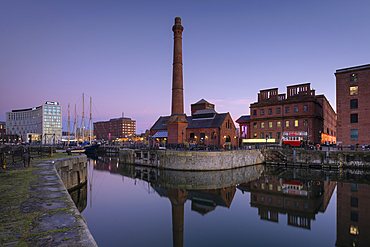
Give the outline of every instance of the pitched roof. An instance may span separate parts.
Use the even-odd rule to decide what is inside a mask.
[[[210,103],[206,101],[207,100],[202,99],[195,103],[196,104],[197,104]]]
[[[250,115],[242,115],[241,117],[236,120],[236,122],[246,121],[250,119]]]

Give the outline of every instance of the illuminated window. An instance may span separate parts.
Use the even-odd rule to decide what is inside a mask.
[[[255,138],[257,138],[257,133],[254,133],[253,136]]]
[[[350,89],[350,95],[357,95],[358,93],[358,86],[351,86]]]
[[[273,184],[269,184],[269,190],[273,190]]]
[[[277,128],[280,128],[281,126],[281,122],[279,121],[277,121]]]
[[[261,128],[264,128],[264,122],[261,122]]]
[[[303,120],[303,126],[306,127],[308,126],[308,120],[304,119],[306,120]]]
[[[289,121],[287,119],[285,122],[285,127],[289,127]]]
[[[294,122],[294,126],[297,127],[298,127],[298,120],[295,120]]]
[[[350,75],[350,82],[354,82],[358,81],[358,75],[354,73]]]
[[[269,122],[269,128],[270,128],[274,127],[272,126],[272,122]]]
[[[257,123],[253,123],[253,128],[256,129],[257,127]]]
[[[350,228],[350,234],[354,235],[358,235],[359,233],[358,226],[351,225]]]
[[[254,187],[256,190],[257,186],[257,182],[254,182]]]
[[[261,183],[261,189],[265,189],[265,184],[263,183]]]

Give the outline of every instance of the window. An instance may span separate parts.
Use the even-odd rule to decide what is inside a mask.
[[[253,116],[256,116],[257,114],[257,110],[253,110]]]
[[[261,128],[264,128],[264,122],[261,122]]]
[[[304,120],[303,121],[303,126],[306,127],[308,126],[308,120],[306,119]]]
[[[269,139],[272,139],[272,132],[269,132]]]
[[[353,221],[357,222],[358,220],[358,212],[356,211],[351,211],[350,213],[350,217],[351,221]]]
[[[190,138],[194,138],[194,133],[190,133]]]
[[[350,75],[350,82],[354,82],[358,81],[358,75],[355,73],[354,73]]]
[[[297,127],[298,127],[298,120],[294,120],[294,126]]]
[[[299,202],[294,202],[295,208],[298,208],[299,206]]]
[[[281,133],[279,132],[277,132],[277,138],[279,141],[281,137]]]
[[[294,112],[298,112],[298,106],[294,106]]]
[[[264,109],[261,109],[261,115],[264,115]]]
[[[268,114],[271,115],[272,113],[272,108],[268,109]]]
[[[203,139],[205,138],[205,133],[200,133],[200,138]]]
[[[308,209],[308,203],[304,203],[304,209]]]
[[[257,133],[254,133],[253,137],[256,138],[257,138]]]
[[[358,129],[351,129],[351,140],[358,140]]]
[[[285,107],[285,113],[289,113],[289,107]]]
[[[358,198],[356,197],[351,197],[351,207],[358,207]]]
[[[289,120],[286,120],[285,123],[285,127],[289,127]]]
[[[358,184],[356,183],[351,183],[351,191],[356,192],[358,191]]]
[[[285,204],[286,206],[290,206],[290,201],[288,200],[287,199]]]
[[[254,202],[255,201],[257,201],[257,196],[255,194],[253,197]]]
[[[350,123],[358,123],[358,114],[357,113],[355,114],[350,114]]]
[[[269,190],[273,190],[273,184],[269,184]]]
[[[261,133],[261,139],[264,139],[264,133]]]
[[[272,126],[272,122],[269,122],[269,128],[270,128],[274,127]]]
[[[276,109],[276,113],[279,114],[281,114],[281,108],[280,107]]]
[[[351,99],[350,102],[350,109],[358,109],[358,99]]]
[[[350,89],[350,95],[358,95],[358,86],[351,86]]]
[[[265,189],[265,184],[263,183],[261,183],[261,189]]]
[[[308,110],[308,105],[304,105],[304,109],[303,107],[304,112],[307,112]]]
[[[280,128],[281,126],[281,122],[279,121],[277,121],[277,128]]]
[[[270,197],[269,196],[268,200],[271,205],[273,203],[273,199]]]
[[[261,202],[264,202],[265,200],[264,196],[261,196]]]
[[[256,129],[257,127],[257,123],[253,123],[253,128]]]
[[[280,205],[281,205],[281,199],[277,199],[277,204]]]
[[[254,182],[254,185],[253,185],[256,190],[257,187],[257,182]]]

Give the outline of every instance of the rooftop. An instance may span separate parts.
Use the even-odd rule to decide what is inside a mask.
[[[340,69],[336,70],[336,73],[340,73],[345,72],[353,71],[357,70],[370,68],[370,64],[366,64],[368,65],[363,65],[352,67]]]

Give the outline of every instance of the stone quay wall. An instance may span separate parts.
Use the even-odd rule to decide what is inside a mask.
[[[82,156],[68,158],[54,161],[55,168],[67,190],[69,190],[74,188],[79,185],[84,183],[87,182],[87,156],[85,155],[80,155]]]
[[[179,170],[201,171],[218,170],[225,170],[260,164],[264,162],[264,156],[261,150],[245,150],[227,151],[215,152],[193,151],[173,151],[161,150],[151,151],[129,150],[120,150],[119,158],[121,163],[139,164],[142,165],[153,166],[159,168]]]

